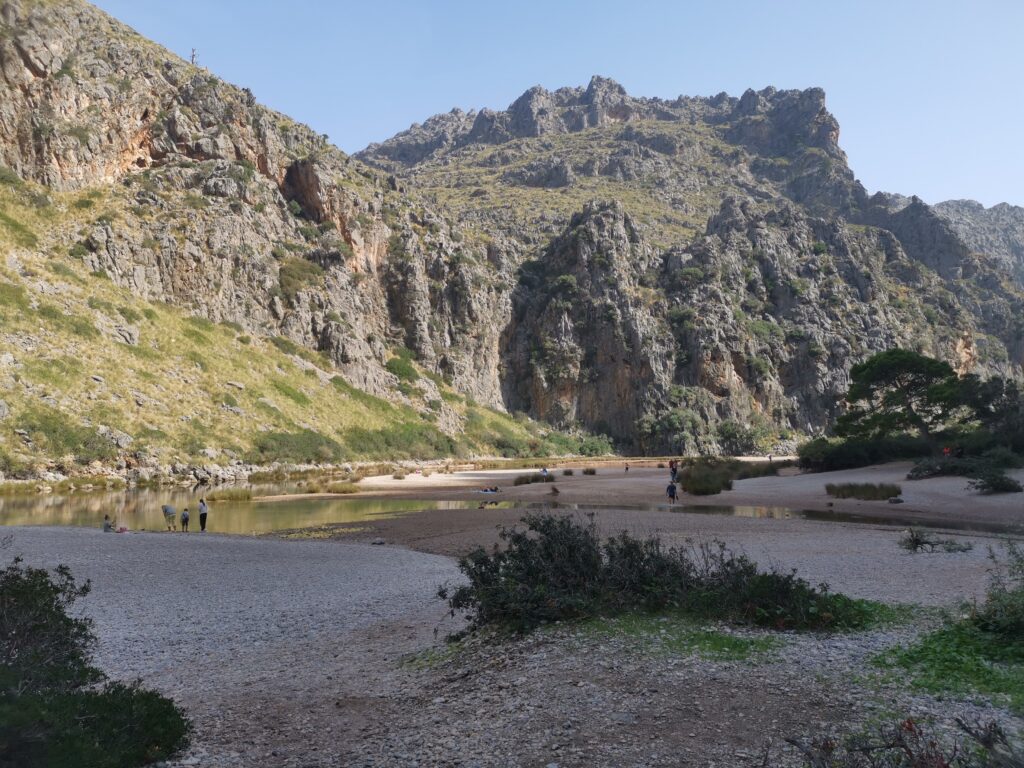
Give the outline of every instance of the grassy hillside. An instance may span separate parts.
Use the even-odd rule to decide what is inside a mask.
[[[122,203],[117,190],[62,194],[45,193],[7,173],[0,184],[0,242],[8,256],[0,266],[0,396],[8,413],[0,423],[0,471],[9,474],[42,468],[53,459],[65,468],[143,451],[163,461],[331,461],[483,455],[527,456],[579,452],[582,442],[531,421],[486,409],[455,393],[440,377],[424,375],[404,350],[397,349],[388,367],[402,382],[392,401],[375,397],[349,385],[327,358],[282,338],[253,337],[234,324],[217,324],[189,314],[191,307],[147,302],[114,285],[104,274],[88,271],[75,247],[65,247],[75,231],[105,216],[117,221]]]

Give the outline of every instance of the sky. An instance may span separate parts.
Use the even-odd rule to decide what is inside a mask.
[[[634,96],[712,95],[724,91],[737,96],[747,89],[824,87],[829,108],[841,124],[840,142],[856,175],[869,190],[916,194],[929,203],[959,198],[1024,205],[1024,41],[1024,3],[1017,0],[663,0],[563,0],[477,1],[455,0],[320,0],[95,0],[99,7],[187,59],[195,47],[199,64],[228,81],[251,89],[259,101],[311,126],[350,153],[453,107],[502,109],[533,84],[551,88],[585,85],[594,73],[615,79]]]

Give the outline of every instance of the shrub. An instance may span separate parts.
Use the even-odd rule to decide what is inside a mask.
[[[834,439],[817,438],[798,446],[799,465],[803,468],[818,472],[855,468],[895,460],[928,456],[931,452],[931,447],[925,439],[906,435],[871,439],[861,438]]]
[[[570,468],[566,468],[562,470],[562,474],[565,476],[573,476],[574,474],[574,470]]]
[[[912,553],[925,552],[934,552],[940,549],[948,553],[965,552],[973,550],[973,545],[969,542],[961,542],[951,539],[936,539],[920,529],[909,528],[899,542],[900,547]]]
[[[985,631],[1001,634],[1020,643],[1024,637],[1024,550],[1016,542],[1007,542],[1006,547],[1006,557],[1001,562],[993,552],[989,554],[994,564],[985,602],[975,614],[974,623]]]
[[[324,487],[323,492],[331,494],[351,494],[359,492],[360,488],[355,482],[335,482],[329,484]]]
[[[738,466],[738,462],[720,459],[700,459],[687,466],[683,467],[678,476],[678,482],[683,491],[692,495],[713,495],[733,488],[733,469]]]
[[[735,479],[747,479],[768,476],[778,476],[779,469],[793,466],[793,462],[789,460],[776,462],[759,461],[757,462],[743,462],[735,473]]]
[[[697,473],[684,472],[680,478],[679,483],[683,491],[692,495],[714,495],[727,490],[732,490],[733,482],[729,476],[715,474],[705,475]]]
[[[404,480],[406,477],[406,473],[400,470],[392,473],[392,478],[396,480]]]
[[[411,361],[411,353],[407,350],[402,350],[395,356],[388,360],[385,366],[387,370],[393,374],[402,381],[414,382],[419,380],[420,376]]]
[[[945,456],[941,457],[929,457],[918,461],[907,474],[907,478],[913,480],[942,476],[979,476],[991,467],[986,462],[976,457],[964,457]]]
[[[579,453],[583,456],[593,457],[610,455],[613,451],[613,447],[610,439],[605,435],[588,435],[580,440]]]
[[[68,568],[60,566],[53,572],[23,566],[18,558],[0,573],[0,738],[5,766],[85,766],[107,768],[142,765],[170,757],[185,743],[190,725],[171,700],[139,686],[106,681],[104,674],[91,665],[91,651],[95,641],[90,620],[69,615],[76,601],[90,593],[90,583],[77,585]]]
[[[320,284],[324,277],[324,270],[319,265],[300,257],[289,257],[281,262],[279,270],[279,280],[282,292],[289,302],[294,302],[299,292],[308,287]]]
[[[878,484],[868,483],[846,483],[836,484],[830,483],[825,486],[826,493],[830,496],[843,499],[850,498],[861,500],[884,500],[901,495],[902,491],[900,485],[882,483]]]
[[[523,519],[527,529],[503,528],[499,535],[505,547],[496,547],[491,554],[479,548],[460,559],[459,566],[469,582],[454,589],[442,588],[439,593],[453,612],[467,613],[471,628],[494,626],[518,632],[529,631],[542,623],[640,609],[651,611],[673,608],[694,616],[781,628],[802,629],[855,628],[869,625],[874,619],[875,605],[829,592],[826,586],[813,587],[794,573],[764,572],[745,556],[737,556],[719,542],[688,549],[664,548],[657,538],[641,540],[624,533],[602,543],[593,524],[585,526],[568,517],[529,515]]]
[[[545,475],[541,473],[533,473],[526,475],[520,475],[515,478],[512,484],[516,486],[537,483],[554,482],[554,478],[551,474]]]
[[[977,477],[970,480],[967,486],[983,495],[991,495],[1003,493],[1012,493],[1024,491],[1020,482],[999,471],[992,470],[984,472]]]
[[[587,467],[582,470],[582,475],[596,475],[597,473],[596,468],[591,467]]]
[[[951,738],[948,734],[929,729],[908,718],[891,727],[880,728],[874,735],[861,734],[838,738],[830,734],[816,737],[806,741],[789,738],[785,740],[797,749],[803,757],[805,768],[1017,768],[1024,764],[1024,757],[996,722],[969,724],[962,720],[957,720],[960,729],[967,734],[967,740]],[[768,768],[770,755],[766,754],[762,765]]]

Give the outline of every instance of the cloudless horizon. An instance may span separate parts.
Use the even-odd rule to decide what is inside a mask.
[[[584,86],[595,73],[617,80],[633,96],[708,96],[724,91],[738,97],[747,89],[824,87],[829,109],[841,123],[840,143],[855,174],[869,190],[916,194],[929,203],[970,197],[988,206],[1002,202],[1024,206],[1024,149],[1018,135],[1024,120],[1024,48],[1018,38],[1024,26],[1024,4],[1013,0],[864,2],[844,4],[794,0],[766,3],[749,0],[680,3],[639,0],[626,4],[606,0],[488,4],[465,0],[350,2],[294,2],[286,5],[272,0],[98,0],[95,5],[186,59],[195,47],[199,64],[227,81],[251,89],[260,102],[312,127],[350,154],[449,109],[503,109],[529,87]]]

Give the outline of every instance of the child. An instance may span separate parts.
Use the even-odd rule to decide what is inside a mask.
[[[184,508],[181,514],[181,524],[182,532],[188,532],[188,528],[190,516],[188,508]]]

